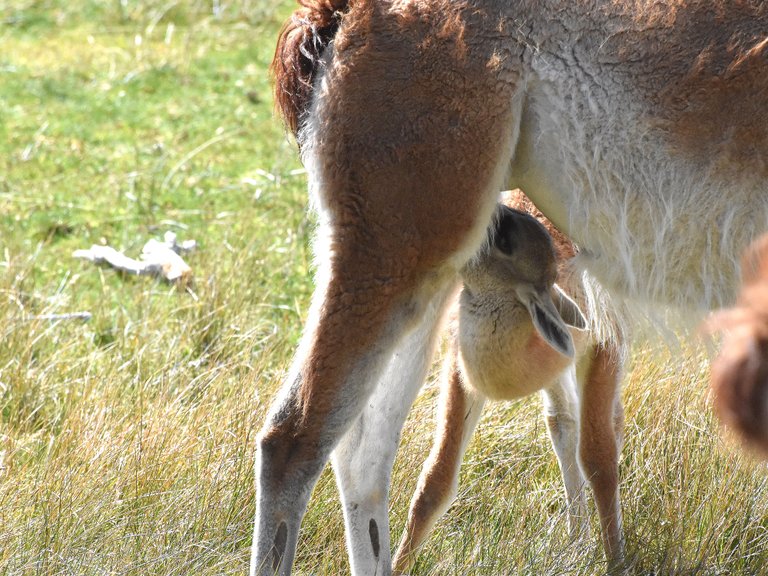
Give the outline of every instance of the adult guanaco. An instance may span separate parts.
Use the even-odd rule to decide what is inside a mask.
[[[740,252],[768,226],[768,4],[761,0],[301,0],[302,5],[281,32],[274,62],[278,102],[288,122],[297,129],[313,205],[318,214],[316,287],[304,332],[290,371],[259,436],[256,461],[257,503],[251,574],[290,574],[301,521],[312,489],[331,453],[342,497],[353,574],[387,575],[391,572],[387,485],[403,419],[424,378],[434,347],[436,330],[460,270],[484,241],[500,189],[518,186],[581,250],[576,263],[613,296],[701,311],[732,302],[738,285]],[[582,436],[582,451],[599,454],[616,449],[600,435]],[[589,298],[586,313],[602,331],[600,298]],[[614,392],[602,396],[613,403]]]

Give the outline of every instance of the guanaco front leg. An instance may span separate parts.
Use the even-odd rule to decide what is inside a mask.
[[[423,543],[432,527],[448,508],[457,494],[459,469],[469,441],[479,421],[485,401],[485,396],[464,384],[458,364],[457,344],[454,343],[453,349],[446,362],[443,384],[440,391],[440,404],[434,443],[430,454],[424,465],[409,511],[407,525],[394,559],[395,574],[405,574],[414,563],[418,549]]]

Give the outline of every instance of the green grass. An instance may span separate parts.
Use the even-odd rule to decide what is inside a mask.
[[[0,574],[46,574],[244,574],[247,568],[254,501],[252,466],[255,436],[296,344],[312,290],[309,241],[314,222],[306,210],[306,183],[294,148],[273,116],[267,69],[278,27],[294,6],[289,1],[19,0],[0,3],[0,490]],[[706,399],[706,359],[696,351],[676,351],[683,364],[640,345],[626,382],[627,442],[622,463],[624,509],[629,550],[640,574],[761,574],[768,563],[768,490],[765,470],[721,437]],[[536,399],[490,408],[466,457],[459,498],[428,541],[414,574],[600,574],[604,564],[596,538],[574,543],[567,539],[558,472]],[[72,251],[101,241],[133,252],[169,228],[201,246],[189,259],[197,278],[190,292],[88,266],[71,258]],[[298,574],[347,573],[340,508],[329,470],[318,483],[304,526],[296,565]],[[393,540],[399,536],[419,468],[429,448],[436,387],[430,382],[407,423],[393,481]],[[36,315],[84,310],[93,313],[91,322],[39,320]]]

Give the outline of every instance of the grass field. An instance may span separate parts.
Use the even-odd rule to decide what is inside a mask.
[[[256,432],[295,347],[311,291],[309,240],[314,223],[306,208],[306,181],[294,148],[273,116],[267,69],[278,27],[293,8],[291,1],[243,0],[0,0],[0,477],[0,575],[126,575],[244,574],[247,568],[254,501],[252,466]],[[639,574],[750,575],[768,573],[768,474],[720,434],[707,402],[707,358],[691,346],[670,352],[653,344],[639,344],[624,386],[627,426],[621,473],[628,548]],[[604,567],[596,537],[580,543],[568,541],[558,472],[536,398],[492,407],[479,429],[463,469],[460,496],[423,551],[414,575],[441,574],[597,575]],[[168,229],[199,242],[200,249],[189,258],[197,279],[188,291],[146,279],[127,277],[74,260],[71,251],[102,242],[133,252]],[[297,562],[297,574],[348,573],[340,510],[331,473],[327,469],[317,487],[305,522]],[[429,448],[436,390],[430,381],[406,426],[393,482],[391,516],[395,541],[399,535],[420,466]],[[43,320],[40,315],[90,311],[90,322]]]

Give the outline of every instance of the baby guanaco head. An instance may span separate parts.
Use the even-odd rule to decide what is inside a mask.
[[[480,292],[509,292],[511,284],[532,286],[538,289],[550,289],[557,279],[557,260],[551,237],[543,225],[530,215],[498,204],[493,224],[488,231],[488,243],[467,265],[461,273],[465,284],[470,290]]]
[[[553,348],[569,357],[574,357],[574,345],[563,315],[569,324],[584,328],[586,322],[575,304],[555,286],[557,275],[557,258],[551,237],[543,225],[530,215],[498,204],[493,225],[489,228],[487,245],[478,252],[462,270],[465,294],[477,303],[479,307],[490,311],[510,306],[525,306],[535,327],[540,334]],[[553,294],[557,300],[557,306],[553,300]]]

